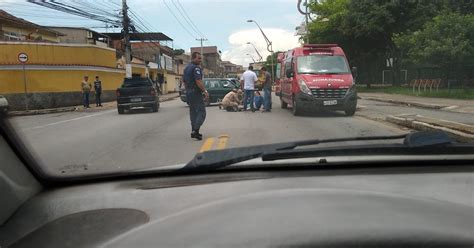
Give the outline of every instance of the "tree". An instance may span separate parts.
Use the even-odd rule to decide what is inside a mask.
[[[375,81],[380,71],[384,69],[386,59],[392,58],[394,71],[399,71],[401,63],[401,54],[392,39],[394,35],[401,33],[410,33],[421,28],[426,21],[445,7],[448,0],[442,1],[403,1],[399,0],[383,1],[361,0],[322,0],[312,2],[309,9],[318,16],[309,26],[311,43],[337,43],[345,50],[351,64],[360,67],[361,77],[366,82]],[[394,82],[399,83],[398,76],[394,73]]]
[[[264,66],[268,69],[266,70],[271,73],[272,71],[272,66],[271,68],[272,62],[271,60],[272,56],[270,55],[269,54],[264,62]],[[276,67],[278,63],[278,59],[277,61],[279,51],[273,53],[273,63],[274,69],[273,67],[273,72],[276,73]],[[276,75],[273,75],[274,78],[276,78]]]
[[[422,29],[413,33],[400,35],[395,36],[393,40],[396,45],[407,54],[407,61],[417,64],[426,65],[434,65],[444,69],[449,79],[449,72],[456,67],[460,67],[468,65],[474,65],[474,14],[464,15],[456,13],[445,12],[435,17],[431,21],[426,23]]]

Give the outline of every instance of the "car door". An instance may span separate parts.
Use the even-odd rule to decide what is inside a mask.
[[[233,90],[233,89],[237,87],[232,81],[228,80],[220,80],[220,99],[223,99],[227,93],[228,93]]]
[[[205,88],[209,91],[208,92],[210,97],[210,103],[216,102],[220,93],[219,90],[219,80],[214,79],[210,79],[207,81],[208,87]]]

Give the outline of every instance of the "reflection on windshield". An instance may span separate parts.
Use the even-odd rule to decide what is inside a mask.
[[[342,74],[349,73],[348,67],[344,58],[340,56],[328,56],[313,55],[307,56],[298,57],[297,64],[298,62],[298,73],[306,73],[310,74],[317,73],[315,74],[326,73],[334,74],[332,73]]]

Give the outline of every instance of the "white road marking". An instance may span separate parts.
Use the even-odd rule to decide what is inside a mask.
[[[85,116],[83,116],[71,119],[65,120],[60,121],[51,123],[49,124],[38,126],[31,128],[32,129],[39,129],[55,125],[61,124],[78,120],[88,118],[105,114],[112,112],[114,112],[117,110],[113,109],[115,110],[110,110],[98,113]]]

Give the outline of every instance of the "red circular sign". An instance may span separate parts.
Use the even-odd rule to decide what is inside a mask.
[[[18,60],[20,63],[24,63],[28,62],[28,55],[25,53],[22,53],[18,54]]]

